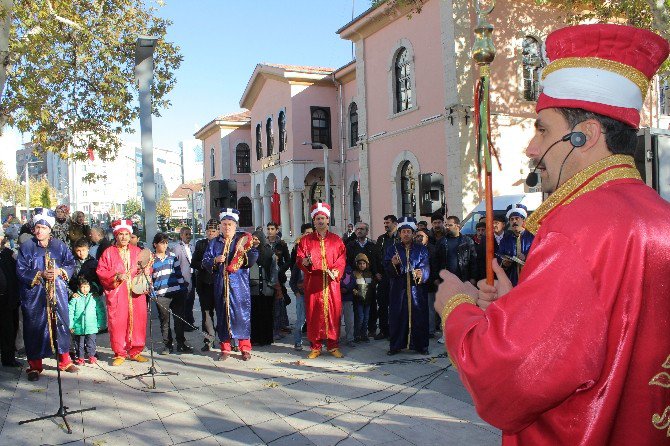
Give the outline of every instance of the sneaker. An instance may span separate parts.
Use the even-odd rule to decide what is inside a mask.
[[[168,355],[174,352],[172,347],[170,346],[165,346],[159,351],[159,355]]]
[[[96,364],[97,362],[97,358],[94,356],[92,356],[88,358],[89,363],[92,365]]]
[[[203,347],[202,346],[200,350],[203,352],[207,352],[210,351],[210,347],[209,344],[204,344]]]
[[[76,367],[74,363],[71,363],[61,370],[62,371],[69,373],[76,373],[79,371],[78,367]]]
[[[299,351],[303,351],[303,347],[301,343],[299,344],[295,344],[294,346],[294,350]]]
[[[177,351],[181,353],[193,353],[193,348],[190,346],[184,343],[185,344],[179,344],[177,347]]]
[[[309,359],[314,359],[321,355],[321,350],[311,350],[308,356],[306,357]]]
[[[142,363],[147,362],[148,362],[148,359],[140,354],[138,354],[130,358],[133,361]]]
[[[28,381],[34,382],[39,380],[39,371],[37,370],[29,370],[28,369],[27,374]]]
[[[85,364],[85,362],[83,358],[78,358],[73,362],[77,365],[81,365]]]
[[[445,342],[444,337],[440,337],[437,342],[441,344],[444,344]]]

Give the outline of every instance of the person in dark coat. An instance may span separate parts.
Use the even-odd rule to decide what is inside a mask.
[[[253,233],[253,237],[259,241],[258,249],[259,255],[257,262],[257,268],[250,268],[251,302],[251,338],[252,344],[261,346],[272,344],[273,340],[274,324],[274,309],[275,301],[274,292],[269,292],[270,289],[275,290],[270,286],[262,286],[267,285],[271,282],[271,272],[273,269],[273,261],[276,274],[276,262],[273,258],[273,252],[266,239],[262,230],[258,230]],[[263,289],[268,290],[267,295],[263,293]]]
[[[15,357],[16,353],[15,346],[17,334],[19,318],[19,288],[16,270],[16,262],[13,256],[13,251],[4,246],[4,232],[0,236],[0,245],[2,248],[0,251],[0,342],[1,360],[2,366],[9,367],[19,367],[22,365]]]
[[[214,274],[209,270],[202,267],[202,260],[207,249],[210,241],[219,235],[219,222],[215,219],[210,219],[207,223],[205,236],[207,237],[196,242],[191,262],[196,278],[196,291],[198,295],[202,314],[202,329],[208,336],[204,336],[204,344],[200,351],[209,351],[212,344],[215,338],[215,332],[214,317],[215,313],[214,292]]]

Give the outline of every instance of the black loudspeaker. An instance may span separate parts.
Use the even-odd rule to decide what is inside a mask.
[[[445,212],[446,208],[445,204],[446,200],[445,196],[444,179],[444,175],[437,173],[424,173],[419,176],[420,183],[419,194],[420,215],[428,217],[439,211]]]
[[[212,218],[217,219],[221,208],[237,208],[237,185],[235,180],[223,179],[225,180],[213,180],[209,182],[210,198],[209,204],[210,216]]]

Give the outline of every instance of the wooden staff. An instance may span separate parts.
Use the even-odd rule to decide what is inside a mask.
[[[495,50],[492,39],[493,26],[486,21],[486,16],[493,11],[495,4],[494,0],[488,8],[482,9],[480,1],[476,0],[475,6],[478,18],[477,26],[475,30],[475,42],[473,48],[473,58],[479,67],[480,76],[475,86],[475,122],[477,147],[479,156],[483,158],[485,169],[486,232],[486,276],[487,284],[494,285],[494,274],[492,268],[492,262],[494,254],[493,209],[492,178],[491,143],[490,126],[490,111],[489,107],[490,95],[490,65],[495,56]]]

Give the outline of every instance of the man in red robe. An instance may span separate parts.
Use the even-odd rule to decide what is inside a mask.
[[[108,327],[111,347],[115,355],[112,366],[120,366],[127,358],[139,362],[146,362],[147,358],[140,354],[144,348],[146,339],[147,309],[146,295],[135,295],[131,289],[131,282],[134,277],[143,273],[138,267],[138,256],[142,249],[129,243],[132,231],[132,221],[123,219],[112,221],[112,227],[116,243],[105,250],[99,260],[97,271],[98,276],[103,287],[107,303]]]
[[[330,207],[327,203],[316,203],[311,210],[311,215],[315,228],[315,232],[303,236],[299,242],[296,254],[296,263],[303,271],[305,276],[304,281],[306,315],[307,327],[307,336],[311,344],[311,351],[307,357],[312,360],[321,354],[323,340],[326,339],[327,349],[334,357],[339,358],[344,357],[339,348],[339,342],[342,306],[340,288],[340,281],[346,265],[346,250],[341,238],[337,235],[329,231]]]
[[[436,307],[444,317],[447,350],[481,417],[503,431],[503,445],[665,445],[670,437],[670,237],[670,205],[641,181],[634,160],[641,107],[651,79],[670,51],[668,41],[648,31],[619,25],[598,24],[570,27],[553,32],[546,40],[547,54],[552,62],[543,70],[543,92],[537,103],[536,133],[526,149],[541,175],[543,191],[551,195],[525,223],[535,237],[517,286],[513,288],[496,261],[492,263],[499,280],[492,287],[481,281],[479,290],[443,271]]]

